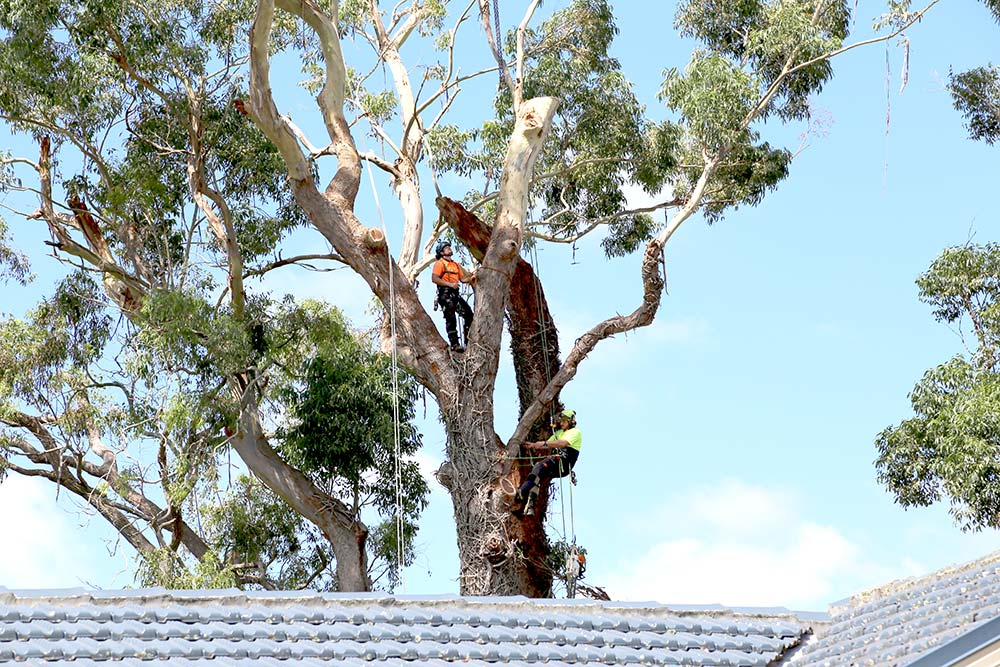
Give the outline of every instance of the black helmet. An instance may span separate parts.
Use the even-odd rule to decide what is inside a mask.
[[[435,249],[435,255],[436,259],[440,259],[443,255],[444,248],[451,247],[451,242],[444,240],[438,243]]]

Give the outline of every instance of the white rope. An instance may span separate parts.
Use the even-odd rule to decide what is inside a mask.
[[[401,444],[399,408],[399,375],[397,345],[394,281],[394,265],[388,240],[388,235],[371,167],[368,170],[370,184],[386,244],[389,290],[389,302],[390,330],[392,341],[391,355],[394,451],[394,467],[396,514],[395,518],[396,534],[396,550],[397,568],[401,591],[405,593],[404,567],[405,549],[401,455]]]
[[[551,382],[546,329],[546,324],[543,318],[541,310],[542,299],[541,282],[537,249],[537,245],[533,245],[531,249],[531,262],[535,279],[535,288],[537,319],[541,336],[540,340],[543,352],[543,362],[546,379],[546,383]],[[559,466],[560,475],[559,480],[560,511],[562,527],[562,541],[567,541],[565,502],[565,497],[563,481],[565,477],[562,473],[563,460],[559,459]],[[572,536],[571,547],[571,555],[575,558],[576,539],[573,501],[572,482],[569,486],[570,530]],[[553,406],[551,403],[549,408],[550,416],[550,423],[555,421]],[[566,576],[570,576],[568,563],[564,563],[567,569]],[[570,470],[567,476],[572,476],[572,471]]]

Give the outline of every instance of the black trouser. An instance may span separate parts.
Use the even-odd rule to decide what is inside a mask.
[[[569,447],[560,449],[560,454],[555,454],[536,464],[519,490],[520,495],[526,498],[529,492],[537,494],[541,485],[552,479],[569,475],[579,456],[579,451]]]
[[[473,318],[473,311],[467,302],[462,298],[457,289],[438,285],[438,302],[443,311],[447,335],[451,345],[456,346],[460,344],[457,329],[456,313],[460,314],[464,321],[463,334],[466,338]]]

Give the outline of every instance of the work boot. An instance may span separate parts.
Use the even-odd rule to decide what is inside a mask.
[[[534,515],[535,511],[535,502],[536,494],[530,494],[526,502],[523,512],[524,516],[530,516]]]
[[[457,343],[453,343],[451,346],[451,350],[454,352],[458,353],[462,353],[466,350],[465,349],[462,345]]]

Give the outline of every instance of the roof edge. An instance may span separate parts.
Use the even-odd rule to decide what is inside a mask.
[[[829,615],[824,612],[790,610],[784,607],[729,607],[719,604],[702,605],[661,603],[654,601],[603,601],[588,599],[535,599],[522,596],[496,597],[477,597],[452,594],[422,595],[394,595],[382,592],[336,593],[311,590],[293,591],[243,591],[235,589],[168,590],[161,587],[129,589],[100,589],[90,590],[83,588],[49,589],[11,589],[0,586],[0,602],[7,604],[29,601],[45,602],[72,601],[78,604],[124,602],[153,602],[243,604],[273,605],[283,603],[314,605],[341,604],[351,606],[359,604],[450,606],[475,608],[480,606],[509,607],[533,606],[544,610],[570,609],[574,611],[603,609],[629,613],[671,613],[681,616],[699,615],[712,617],[723,616],[784,618],[806,624],[822,624],[830,621]]]
[[[905,667],[949,667],[987,647],[1000,641],[1000,616],[980,625],[923,655],[914,661],[906,664]]]

